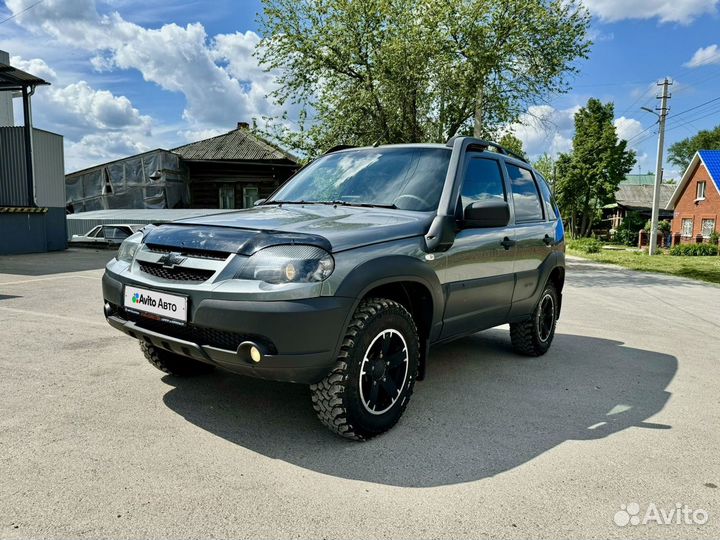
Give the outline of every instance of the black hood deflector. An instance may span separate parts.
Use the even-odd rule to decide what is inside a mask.
[[[206,251],[222,253],[234,253],[249,256],[264,248],[277,245],[292,245],[299,244],[316,246],[331,252],[332,246],[326,238],[316,235],[301,233],[277,231],[242,229],[242,228],[173,223],[160,225],[148,229],[142,240],[145,244],[172,249],[176,251]]]

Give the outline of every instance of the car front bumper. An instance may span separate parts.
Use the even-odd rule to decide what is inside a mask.
[[[265,379],[311,384],[319,381],[329,372],[335,361],[339,344],[345,332],[345,324],[356,299],[345,297],[322,297],[276,301],[253,301],[203,298],[191,307],[188,325],[180,326],[144,318],[123,309],[123,282],[107,273],[102,278],[103,295],[106,305],[106,316],[109,324],[130,336],[171,352],[197,360],[216,365],[237,373]],[[259,343],[266,353],[258,364],[247,360],[237,352],[237,343],[250,340]]]

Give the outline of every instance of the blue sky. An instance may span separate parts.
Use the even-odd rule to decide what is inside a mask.
[[[251,55],[258,40],[256,14],[262,8],[258,0],[190,0],[185,2],[121,0],[0,0],[0,21],[15,16],[0,25],[0,49],[10,52],[14,64],[50,80],[53,86],[39,89],[34,102],[36,126],[63,134],[66,140],[66,167],[68,171],[153,148],[175,146],[232,129],[237,122],[281,114],[282,110],[265,98],[274,85],[272,75],[264,72]],[[581,61],[570,92],[535,105],[512,128],[531,156],[568,150],[573,135],[573,113],[591,97],[615,102],[618,131],[639,154],[638,170],[653,170],[656,148],[655,117],[639,108],[656,106],[657,81],[669,75],[674,81],[667,135],[667,145],[720,123],[720,100],[706,103],[720,96],[720,0],[582,0],[593,15],[592,34],[594,41],[589,60]],[[666,178],[679,174],[666,164]]]

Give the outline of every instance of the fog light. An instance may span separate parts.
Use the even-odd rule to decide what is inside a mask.
[[[263,347],[254,342],[249,341],[245,341],[238,346],[237,353],[239,357],[248,362],[251,362],[256,364],[262,361],[266,353]]]
[[[113,310],[111,304],[107,302],[104,305],[104,313],[107,318],[113,314]]]

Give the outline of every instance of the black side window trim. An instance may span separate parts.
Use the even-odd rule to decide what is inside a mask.
[[[533,170],[532,172],[535,177],[537,184],[539,188],[541,181],[543,185],[544,184],[550,197],[546,202],[545,200],[541,188],[540,190],[540,195],[543,202],[547,204],[552,210],[552,215],[548,216],[546,211],[545,221],[553,222],[559,220],[557,209],[557,203],[555,199],[554,195],[550,186],[546,179],[538,172]],[[543,206],[545,211],[548,208],[545,204]]]
[[[512,166],[529,172],[534,184],[542,216],[540,219],[522,220],[518,220],[516,213],[515,223],[517,224],[540,223],[547,222],[548,218],[545,207],[544,200],[533,170],[530,168],[508,162],[503,160],[510,184],[510,188],[512,189],[512,179],[507,168]],[[515,203],[513,198],[513,208]]]

